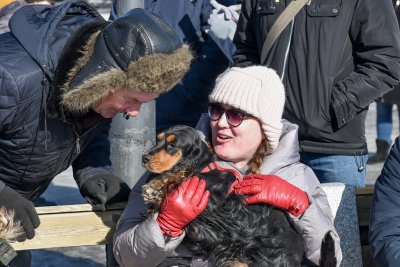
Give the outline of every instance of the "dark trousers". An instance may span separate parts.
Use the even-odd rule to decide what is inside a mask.
[[[8,267],[31,267],[31,252],[28,250],[24,250],[26,251],[17,251],[17,256],[9,263]],[[0,267],[5,267],[4,265],[0,263]]]

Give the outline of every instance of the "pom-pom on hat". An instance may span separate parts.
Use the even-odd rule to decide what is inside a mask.
[[[210,103],[219,103],[226,104],[239,109],[248,113],[260,120],[263,129],[268,139],[273,150],[277,148],[283,125],[281,121],[285,102],[285,92],[284,87],[279,77],[274,70],[263,66],[249,66],[251,67],[239,68],[235,67],[231,68],[220,75],[212,92],[209,97]]]

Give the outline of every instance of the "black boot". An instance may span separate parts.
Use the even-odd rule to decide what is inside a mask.
[[[377,139],[376,138],[377,152],[374,156],[373,156],[368,159],[367,164],[375,164],[384,162],[388,156],[389,151],[390,147],[390,144],[383,140]]]

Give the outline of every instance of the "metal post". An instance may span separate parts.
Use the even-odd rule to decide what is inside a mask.
[[[145,171],[141,164],[141,154],[155,144],[155,101],[152,102],[142,105],[139,116],[134,118],[132,117],[127,120],[120,113],[113,118],[109,135],[111,153],[110,157],[115,170],[115,174],[127,183],[132,188]],[[115,10],[118,18],[128,11],[134,8],[144,8],[144,4],[143,0],[114,0]],[[118,266],[113,254],[111,245],[106,245],[106,267],[113,267]]]
[[[117,17],[119,17],[121,16],[128,11],[134,8],[144,8],[144,0],[114,0],[114,6],[116,13]]]
[[[145,170],[141,164],[141,157],[144,152],[154,145],[155,141],[155,101],[142,105],[139,116],[137,117],[131,117],[127,120],[120,114],[119,114],[113,118],[109,134],[109,138],[111,145],[111,160],[115,170],[115,174],[125,181],[130,187],[133,187],[140,177],[144,174]]]

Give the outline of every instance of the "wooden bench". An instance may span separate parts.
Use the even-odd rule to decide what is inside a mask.
[[[118,203],[109,207],[107,211],[97,211],[93,210],[90,204],[38,207],[36,208],[41,222],[40,226],[36,230],[35,238],[21,242],[10,243],[15,250],[23,250],[40,249],[60,247],[67,247],[95,245],[112,244],[112,238],[116,225],[126,203]]]
[[[36,230],[36,235],[34,239],[23,242],[17,242],[11,244],[15,250],[40,249],[59,247],[70,247],[96,245],[112,244],[112,238],[116,225],[126,203],[119,203],[112,206],[106,211],[94,211],[89,204],[57,206],[39,207],[37,209],[41,222],[40,226]],[[360,238],[362,249],[362,255],[364,267],[370,267],[375,266],[370,255],[368,237],[370,210],[373,193],[373,187],[361,188],[356,190],[356,198],[359,228],[360,230]]]

